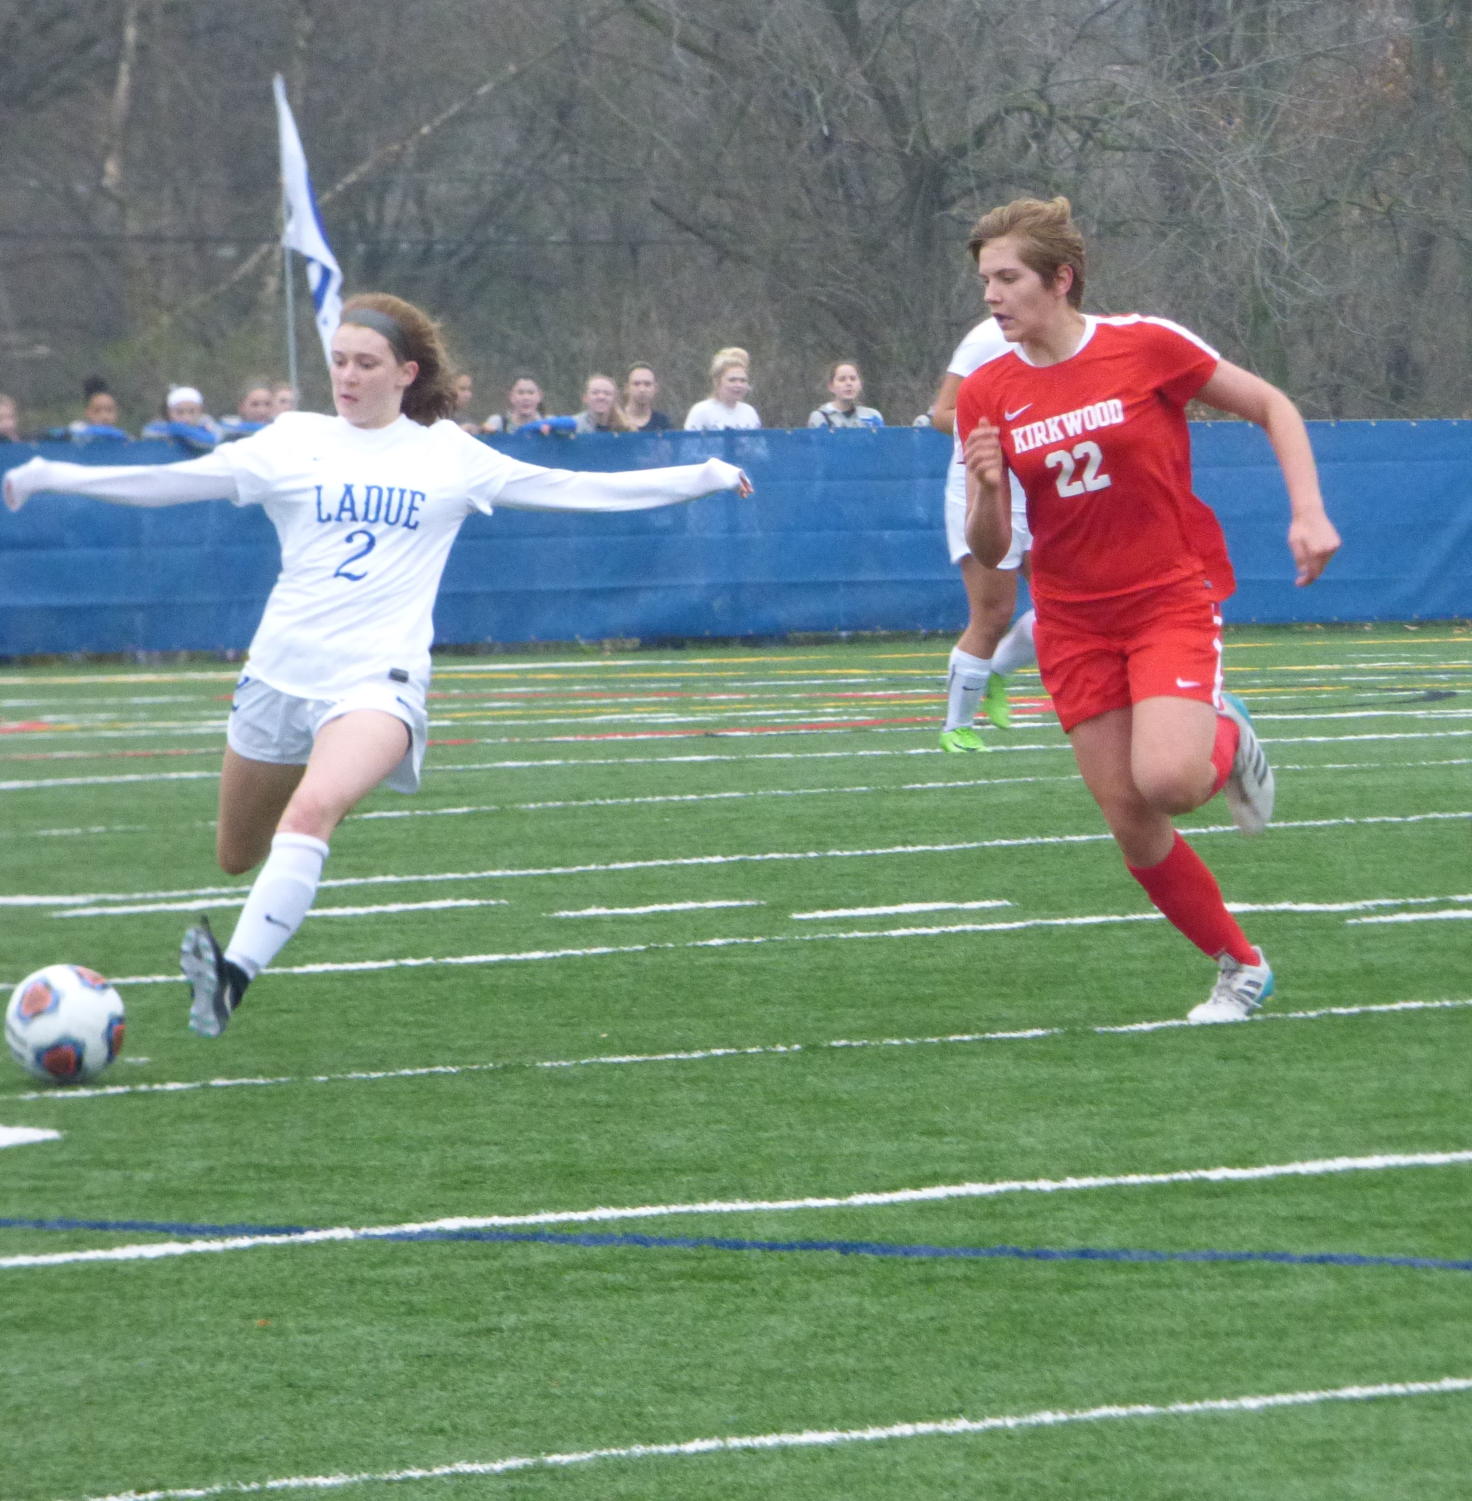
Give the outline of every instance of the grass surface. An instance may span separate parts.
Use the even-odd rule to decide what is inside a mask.
[[[38,667],[0,672],[0,978],[68,959],[114,975],[128,1005],[127,1055],[91,1090],[41,1090],[12,1069],[0,1080],[0,1125],[53,1128],[61,1139],[0,1151],[0,1498],[17,1501],[132,1495],[322,1494],[321,1476],[362,1497],[1085,1497],[1462,1498],[1472,1469],[1472,1390],[1425,1384],[1472,1378],[1472,1160],[1467,1117],[1472,917],[1472,631],[1387,628],[1237,633],[1228,644],[1229,682],[1251,705],[1279,776],[1278,821],[1262,840],[1234,835],[1219,801],[1182,822],[1278,971],[1271,1015],[1237,1028],[1176,1026],[1210,987],[1212,967],[1152,912],[1121,867],[1032,676],[1014,683],[1019,722],[984,756],[942,756],[935,745],[945,646],[929,642],[444,660],[426,786],[416,799],[377,794],[337,836],[316,911],[218,1043],[189,1036],[173,958],[182,926],[203,909],[227,932],[247,886],[212,867],[210,830],[229,669],[205,663],[154,669]]]

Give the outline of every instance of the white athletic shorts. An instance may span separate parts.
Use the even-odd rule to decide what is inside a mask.
[[[405,794],[418,791],[427,741],[428,721],[423,689],[416,684],[379,680],[364,683],[333,699],[309,699],[285,693],[246,672],[235,686],[226,742],[242,757],[271,764],[306,765],[318,732],[325,724],[349,712],[362,709],[380,710],[397,718],[408,727],[411,743],[403,758],[382,784]]]
[[[957,564],[970,553],[964,535],[966,504],[964,494],[958,500],[948,492],[945,498],[945,515],[946,533],[951,563]],[[1020,566],[1023,556],[1031,548],[1031,537],[1024,505],[1017,504],[1015,498],[1011,510],[1012,540],[1008,553],[996,567],[1003,570],[1015,570]]]

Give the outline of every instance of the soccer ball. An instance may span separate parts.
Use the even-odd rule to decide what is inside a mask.
[[[77,1083],[93,1079],[107,1067],[121,1050],[125,1028],[123,1000],[105,978],[90,969],[70,964],[52,964],[29,975],[14,988],[5,1016],[5,1037],[13,1056],[25,1071],[44,1082]]]

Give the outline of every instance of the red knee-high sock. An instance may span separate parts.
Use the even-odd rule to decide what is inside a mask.
[[[1240,738],[1240,729],[1237,723],[1225,714],[1217,714],[1214,744],[1210,756],[1214,777],[1210,795],[1214,796],[1221,791],[1230,774]]]
[[[1162,862],[1147,868],[1127,867],[1162,914],[1196,946],[1213,959],[1224,952],[1241,963],[1259,963],[1258,952],[1225,907],[1218,883],[1194,849],[1177,833],[1171,850]]]

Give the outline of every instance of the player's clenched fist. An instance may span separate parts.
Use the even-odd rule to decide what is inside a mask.
[[[1004,463],[999,430],[982,420],[977,422],[964,443],[964,459],[967,470],[980,483],[994,490],[1002,485]]]

